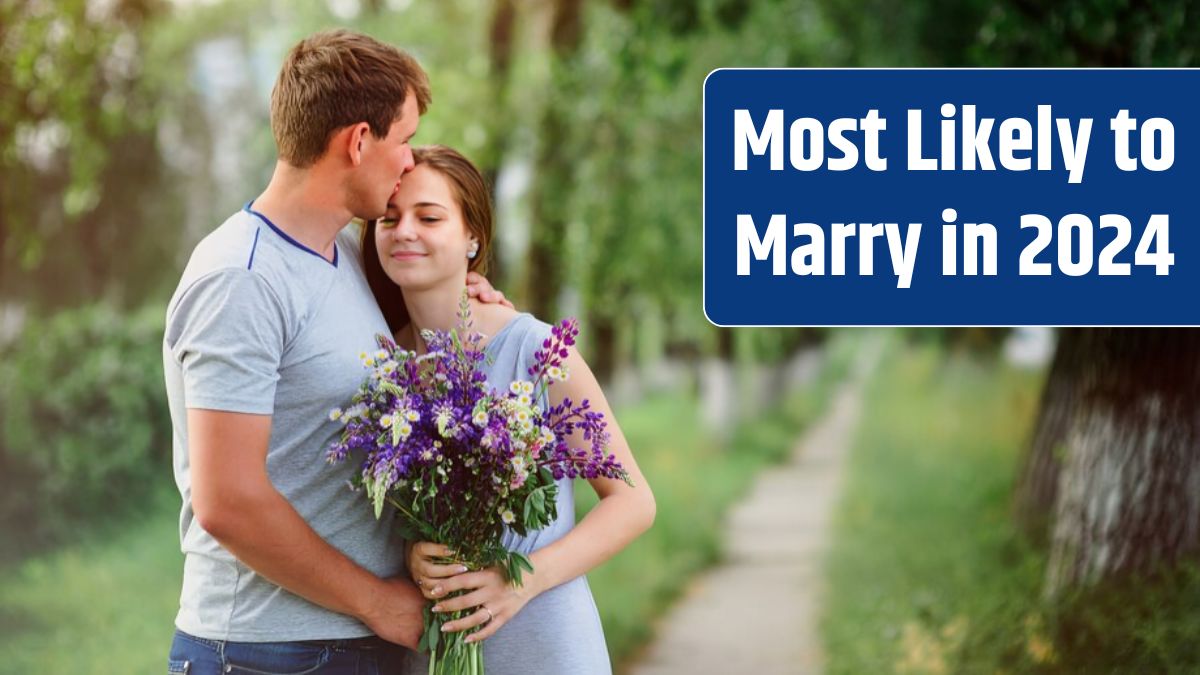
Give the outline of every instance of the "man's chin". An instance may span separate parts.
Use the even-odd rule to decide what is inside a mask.
[[[383,218],[387,212],[386,204],[383,208],[361,208],[357,209],[353,212],[353,216],[364,221],[374,221]]]

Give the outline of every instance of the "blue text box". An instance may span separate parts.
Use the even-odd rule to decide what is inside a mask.
[[[726,325],[1197,325],[1195,294],[1200,290],[1200,226],[1197,113],[1200,102],[1200,71],[1194,69],[896,70],[866,69],[724,69],[711,72],[704,85],[704,310],[712,323]],[[988,275],[987,227],[976,225],[976,275],[966,275],[965,223],[987,223],[993,230],[995,275]],[[867,243],[873,274],[863,271],[864,230],[881,232]],[[887,125],[873,132],[878,147],[868,154],[868,128],[876,117]],[[947,274],[945,240],[954,242],[954,274]],[[919,126],[922,138],[914,159],[910,157],[911,133]],[[946,208],[955,210],[951,240],[943,227]],[[1092,120],[1085,155],[1081,146],[1083,118]],[[1129,139],[1127,153],[1117,153],[1120,136]],[[810,233],[812,225],[821,228],[821,247]],[[955,147],[943,158],[943,140],[949,138]],[[839,247],[844,274],[834,275]],[[967,106],[973,106],[974,124],[966,124]],[[746,169],[737,169],[740,145]],[[932,160],[937,170],[916,170]],[[995,170],[984,170],[986,154]]]

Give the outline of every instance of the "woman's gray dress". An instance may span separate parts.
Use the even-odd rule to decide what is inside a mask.
[[[485,671],[489,675],[610,675],[611,668],[600,618],[585,576],[580,576],[543,593],[532,600],[484,643]],[[550,326],[527,314],[520,314],[493,336],[486,346],[488,361],[483,367],[487,372],[489,386],[498,391],[507,391],[511,381],[529,378],[528,369],[533,361],[533,354],[550,334]],[[557,519],[546,528],[521,538],[511,531],[505,533],[504,543],[507,548],[529,554],[560,539],[575,526],[573,482],[564,478],[558,482]],[[408,670],[412,673],[427,673],[426,655],[418,655]]]

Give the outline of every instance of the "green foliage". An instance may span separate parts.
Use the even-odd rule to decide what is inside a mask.
[[[823,367],[815,383],[782,399],[768,411],[741,424],[724,444],[700,424],[698,402],[680,397],[664,397],[648,400],[629,410],[617,410],[617,416],[658,503],[654,526],[609,562],[587,575],[601,616],[610,653],[616,665],[629,660],[653,635],[654,624],[684,589],[693,575],[720,560],[724,519],[729,507],[744,495],[758,471],[787,457],[798,434],[822,412],[844,372],[850,354],[839,347]],[[597,501],[594,492],[581,483],[576,488],[576,511],[580,518]]]
[[[844,495],[835,520],[834,540],[827,569],[831,592],[823,632],[829,656],[829,673],[897,672],[992,672],[1022,657],[1026,616],[1036,614],[1044,560],[1021,541],[1008,516],[1008,498],[1020,447],[1037,401],[1037,376],[986,368],[965,357],[946,362],[940,350],[929,346],[891,351],[868,391],[858,438],[847,469]]]
[[[169,473],[171,434],[161,367],[162,313],[157,307],[129,317],[103,305],[59,314],[50,319],[31,319],[14,342],[0,349],[0,501],[0,534],[6,542],[6,554],[72,537],[79,527],[96,520],[99,514],[114,516],[141,502],[151,484],[161,483]]]
[[[1088,590],[1051,607],[1042,603],[1046,555],[1023,538],[1010,518],[1010,495],[1022,446],[1033,421],[1040,376],[982,364],[964,356],[946,359],[943,351],[930,345],[909,346],[889,355],[869,392],[859,439],[849,466],[829,563],[829,603],[822,629],[828,650],[828,673],[1092,673],[1195,672],[1200,665],[1195,648],[1200,626],[1195,608],[1200,600],[1200,570],[1194,564],[1150,578],[1130,579]]]
[[[150,482],[158,486],[145,502],[144,517],[82,529],[71,546],[27,561],[0,576],[0,673],[109,673],[116,657],[123,672],[137,673],[162,671],[178,604],[182,564],[178,541],[179,498],[162,467]],[[835,378],[845,371],[845,352],[830,362],[817,384],[785,400],[767,416],[746,422],[729,445],[720,445],[698,424],[699,405],[686,397],[659,397],[616,412],[622,428],[655,492],[659,510],[654,527],[615,558],[588,575],[602,617],[609,647],[616,662],[627,661],[650,636],[652,623],[681,591],[691,573],[715,561],[720,553],[720,529],[725,511],[746,489],[758,468],[783,457],[801,428],[815,418],[828,398]],[[584,482],[577,483],[577,513],[581,517],[597,498]]]
[[[146,77],[141,49],[165,5],[154,0],[19,2],[0,2],[0,100],[0,222],[0,275],[6,295],[38,300],[43,305],[75,304],[84,298],[121,287],[138,288],[161,279],[164,259],[169,260],[176,244],[173,228],[155,227],[157,219],[172,217],[171,200],[144,199],[163,189],[154,127],[162,94]],[[56,280],[54,284],[38,283],[38,278]]]
[[[81,528],[73,546],[23,562],[19,567],[0,573],[0,675],[60,674],[101,675],[108,673],[163,673],[178,608],[183,561],[179,548],[179,493],[160,477],[158,488],[146,503],[145,516],[126,520],[119,526]]]
[[[912,342],[919,344],[930,344],[938,346],[950,352],[967,352],[976,356],[996,357],[1012,330],[1006,327],[914,327],[904,329],[905,336]]]
[[[1195,649],[1200,631],[1200,564],[1191,561],[1177,568],[1142,577],[1123,578],[1073,595],[1045,619],[1055,647],[1055,660],[1042,669],[1048,673],[1111,672],[1168,673],[1200,673],[1200,650]]]
[[[1137,3],[1130,0],[1071,0],[1045,4],[1026,0],[924,0],[920,2],[896,3],[883,0],[824,0],[825,10],[845,40],[847,65],[896,66],[984,66],[1007,67],[1054,66],[1189,66],[1200,57],[1200,35],[1192,28],[1200,18],[1200,9],[1193,0],[1161,0]]]
[[[1132,0],[1071,0],[1053,3],[1040,3],[1015,0],[993,4],[977,0],[973,3],[976,13],[984,18],[966,55],[972,64],[1018,66],[1167,66],[1178,67],[1194,65],[1200,56],[1200,36],[1194,28],[1200,18],[1200,7],[1192,0],[1158,0],[1151,2],[1136,2]]]

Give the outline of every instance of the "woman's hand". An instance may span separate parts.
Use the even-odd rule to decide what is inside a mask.
[[[426,599],[435,600],[445,595],[441,581],[469,570],[464,564],[453,562],[454,554],[447,546],[430,542],[419,542],[410,545],[407,550],[406,561],[410,575]]]
[[[466,637],[465,642],[478,642],[491,636],[513,617],[537,594],[532,588],[532,573],[525,573],[522,587],[515,587],[506,580],[500,568],[490,567],[479,571],[463,573],[439,580],[439,597],[459,591],[465,591],[462,595],[438,601],[432,610],[441,613],[449,613],[479,607],[472,613],[442,625],[443,632],[460,632],[479,626],[481,630]]]
[[[418,542],[410,546],[406,557],[410,574],[426,599],[439,601],[434,607],[434,612],[449,613],[479,607],[476,611],[458,619],[443,624],[443,632],[459,632],[478,626],[484,626],[480,631],[465,638],[466,642],[474,642],[488,638],[522,609],[537,593],[533,589],[533,574],[527,571],[523,576],[524,586],[514,587],[506,581],[502,571],[497,567],[471,572],[461,563],[445,561],[454,559],[454,552],[447,546],[430,542]],[[462,595],[452,598],[446,596],[462,590]]]

